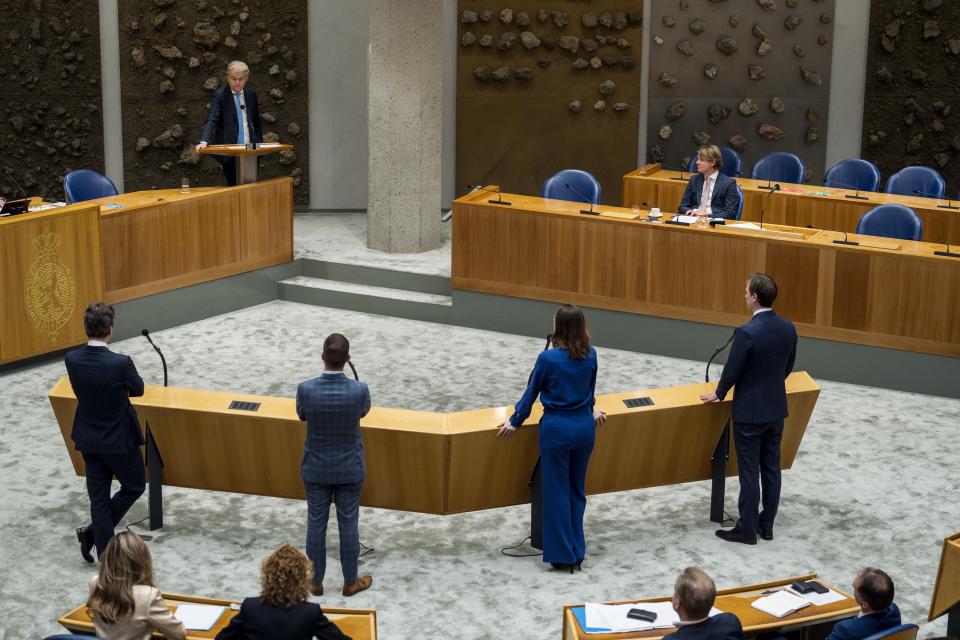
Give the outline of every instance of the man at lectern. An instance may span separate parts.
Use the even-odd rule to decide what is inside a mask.
[[[724,540],[756,545],[758,533],[764,540],[772,540],[774,520],[778,509],[781,484],[780,448],[785,418],[788,414],[785,379],[792,371],[796,355],[797,333],[792,322],[776,314],[771,308],[777,296],[777,287],[773,279],[764,274],[754,273],[746,283],[745,298],[747,308],[752,314],[752,319],[736,330],[733,344],[715,393],[700,395],[704,402],[723,400],[731,388],[735,386],[732,408],[735,447],[738,461],[740,488],[738,521],[732,530],[717,530],[716,535]],[[762,480],[762,512],[758,509],[761,501],[761,476]]]
[[[210,144],[242,144],[263,142],[262,127],[256,91],[245,87],[249,77],[249,67],[243,61],[231,61],[227,67],[226,77],[227,83],[218,88],[212,95],[207,119],[201,135],[201,140],[196,146],[197,152]],[[216,156],[222,166],[228,186],[236,186],[236,161],[234,156]]]
[[[83,322],[89,341],[85,346],[67,353],[65,363],[71,385],[78,401],[71,436],[84,461],[92,524],[76,529],[83,559],[94,562],[89,550],[95,545],[99,557],[103,554],[116,526],[145,489],[144,463],[140,448],[144,441],[136,413],[128,398],[144,395],[144,383],[130,357],[112,352],[107,346],[111,339],[115,315],[114,307],[101,301],[90,305],[84,313]],[[120,483],[120,490],[110,497],[111,484],[114,475]]]
[[[308,556],[315,567],[310,590],[315,595],[322,595],[326,556],[325,537],[331,501],[335,500],[340,542],[340,559],[344,582],[342,595],[351,596],[370,587],[373,579],[369,575],[357,577],[360,543],[358,527],[360,497],[365,476],[365,460],[359,420],[371,409],[369,389],[365,383],[348,379],[342,371],[349,360],[349,341],[343,335],[334,333],[328,336],[324,342],[322,356],[324,370],[320,377],[302,382],[297,388],[296,405],[298,417],[307,423],[307,433],[301,469],[307,499],[308,515],[306,548]]]
[[[735,179],[721,173],[722,163],[722,154],[716,145],[706,145],[699,148],[696,164],[698,172],[691,176],[678,208],[678,213],[682,215],[702,215],[711,218],[724,218],[731,219],[736,216],[738,208],[738,195]]]

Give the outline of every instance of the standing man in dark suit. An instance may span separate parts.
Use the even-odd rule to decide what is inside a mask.
[[[698,148],[697,173],[692,175],[687,185],[677,212],[682,215],[703,215],[709,218],[735,219],[738,213],[739,197],[736,180],[720,172],[722,165],[722,154],[716,145],[706,145]]]
[[[704,571],[695,567],[687,567],[676,579],[672,605],[680,619],[677,631],[665,636],[663,640],[743,640],[744,636],[741,623],[735,615],[724,612],[714,616],[709,615],[715,601],[716,589],[714,582]]]
[[[140,448],[144,442],[137,416],[128,398],[143,396],[144,384],[130,356],[112,353],[107,346],[111,339],[115,315],[114,306],[99,301],[87,307],[83,320],[88,344],[66,354],[65,363],[71,385],[78,401],[71,436],[84,461],[92,524],[76,529],[83,559],[94,562],[89,550],[95,545],[98,555],[102,555],[113,534],[116,526],[145,489],[144,463]],[[114,475],[120,483],[120,490],[110,497],[111,484]]]
[[[796,355],[797,333],[792,323],[776,314],[771,308],[777,296],[777,286],[770,276],[756,273],[747,281],[745,293],[746,306],[753,315],[750,321],[736,330],[733,344],[715,393],[700,395],[704,402],[723,400],[731,388],[735,386],[732,413],[735,447],[738,460],[740,488],[738,521],[732,530],[716,530],[716,536],[728,541],[755,545],[758,534],[766,540],[772,540],[774,520],[778,509],[781,485],[780,449],[784,419],[788,416],[785,379],[792,371]],[[762,512],[758,512],[761,496],[761,475],[762,479]]]
[[[351,596],[370,587],[373,579],[370,575],[357,577],[360,546],[358,526],[360,497],[365,476],[365,463],[360,421],[371,409],[369,389],[365,383],[348,379],[342,371],[349,360],[349,342],[343,335],[334,333],[325,338],[322,355],[324,370],[320,377],[305,381],[298,386],[296,400],[297,413],[300,419],[307,422],[307,433],[301,471],[304,482],[308,509],[306,552],[315,567],[310,592],[322,596],[325,570],[325,537],[331,501],[335,499],[340,541],[340,558],[344,581],[342,595]]]
[[[201,140],[196,146],[197,152],[211,144],[242,144],[263,142],[262,129],[257,93],[245,87],[249,77],[249,67],[243,61],[233,61],[227,66],[226,83],[216,90],[211,97],[208,116],[201,135]],[[222,166],[228,186],[236,186],[236,159],[232,156],[216,156]]]
[[[901,625],[901,615],[898,607],[894,602],[894,585],[890,576],[880,569],[869,567],[859,572],[853,582],[855,600],[861,608],[860,614],[855,618],[842,621],[836,624],[827,640],[861,640],[875,634]]]

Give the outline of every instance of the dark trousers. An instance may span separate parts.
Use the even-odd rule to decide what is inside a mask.
[[[234,156],[218,156],[220,162],[223,170],[227,185],[230,186],[237,186],[236,159]]]
[[[93,534],[98,556],[102,555],[107,545],[114,535],[114,529],[129,509],[143,493],[145,489],[144,461],[139,447],[128,453],[122,454],[104,454],[82,453],[86,468],[86,483],[90,504]],[[115,475],[120,484],[120,490],[111,497],[110,493],[112,480]]]
[[[307,554],[314,567],[313,584],[321,585],[325,576],[326,553],[325,539],[331,501],[335,500],[340,543],[340,561],[345,585],[351,585],[357,582],[360,543],[358,526],[360,497],[363,485],[362,481],[351,484],[323,484],[304,481],[308,510],[307,535],[306,544]]]
[[[783,420],[775,422],[755,424],[747,423],[736,423],[734,427],[734,442],[738,460],[740,489],[738,504],[739,516],[735,529],[751,535],[756,532],[772,533],[774,521],[777,513],[781,489],[781,442],[783,431]],[[762,501],[762,511],[758,511]]]

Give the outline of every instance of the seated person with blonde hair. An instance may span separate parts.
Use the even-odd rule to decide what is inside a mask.
[[[743,640],[744,636],[741,623],[737,617],[730,613],[721,613],[714,616],[709,616],[716,597],[716,587],[710,576],[697,567],[687,567],[676,579],[672,605],[680,619],[677,631],[666,636],[663,640]]]
[[[276,550],[263,561],[261,569],[261,597],[246,598],[231,623],[216,636],[216,640],[312,640],[351,640],[323,615],[320,605],[306,601],[309,595],[312,567],[308,558],[293,546],[286,544]]]
[[[714,145],[706,145],[699,148],[696,164],[698,170],[690,178],[678,208],[678,213],[682,215],[700,215],[712,218],[736,219],[738,211],[739,197],[736,180],[720,172],[723,163],[720,149]]]
[[[93,620],[97,636],[105,640],[148,640],[156,630],[171,640],[184,640],[187,634],[183,623],[175,617],[164,601],[159,590],[154,585],[154,575],[150,553],[142,539],[133,532],[121,532],[110,540],[100,558],[100,570],[98,575],[91,580],[91,589],[87,604]]]

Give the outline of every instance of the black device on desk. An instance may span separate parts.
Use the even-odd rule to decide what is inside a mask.
[[[23,199],[5,201],[1,207],[0,205],[0,217],[18,215],[28,212],[30,200],[23,197]]]
[[[805,594],[813,592],[815,593],[822,594],[828,593],[829,589],[823,585],[817,582],[811,580],[807,581],[798,580],[793,582],[790,586],[792,590],[799,594]]]
[[[637,608],[633,608],[628,611],[627,616],[630,619],[651,623],[657,619],[657,613]]]

